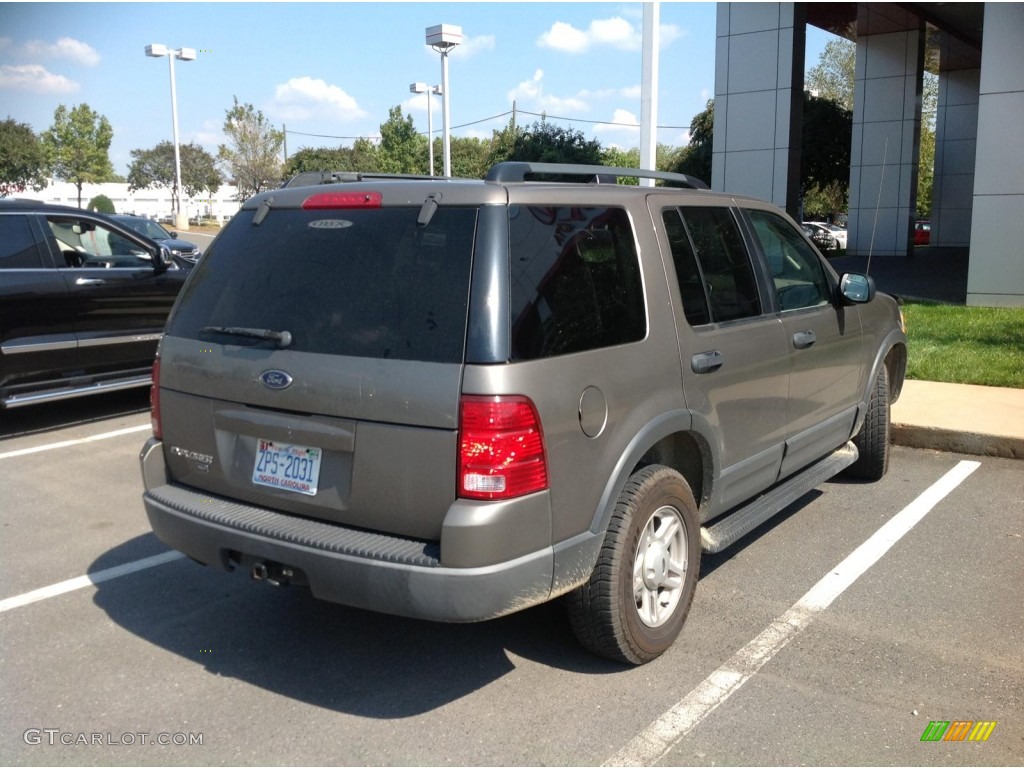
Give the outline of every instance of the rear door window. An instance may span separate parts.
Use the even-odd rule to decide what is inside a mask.
[[[685,312],[691,326],[710,322],[719,323],[759,316],[763,310],[752,263],[732,212],[722,207],[687,207],[663,212],[683,299]],[[702,282],[698,283],[698,271]]]
[[[39,251],[34,240],[27,215],[1,215],[0,220],[0,270],[13,269],[37,269],[43,267]]]
[[[512,206],[509,216],[513,361],[538,359],[639,341],[646,336],[646,313],[634,234],[625,210],[617,208]]]
[[[363,210],[271,210],[257,226],[252,223],[254,210],[240,211],[199,262],[168,325],[168,334],[226,344],[255,345],[267,342],[210,331],[214,328],[248,328],[290,332],[291,350],[335,355],[448,363],[461,362],[464,351],[470,270],[477,210],[469,208],[440,208],[426,227],[417,226],[418,207]]]

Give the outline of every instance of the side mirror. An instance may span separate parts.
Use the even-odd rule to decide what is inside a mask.
[[[154,266],[157,272],[163,272],[170,268],[174,265],[173,257],[169,248],[163,245],[158,245],[157,258],[154,263]]]
[[[856,273],[844,273],[840,279],[839,288],[840,294],[847,303],[854,304],[860,304],[870,302],[875,296],[876,288],[873,278],[867,275]]]

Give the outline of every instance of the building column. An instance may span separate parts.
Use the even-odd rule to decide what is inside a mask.
[[[711,187],[717,191],[749,195],[770,201],[785,209],[795,218],[799,216],[800,145],[802,122],[806,16],[804,5],[799,3],[717,3],[715,110]]]
[[[931,247],[968,247],[970,243],[977,140],[980,75],[979,63],[956,52],[962,45],[944,31],[940,36],[939,85],[935,135],[935,154],[930,241]]]
[[[977,144],[967,297],[967,304],[991,306],[1024,306],[1024,129],[1024,57],[1021,53],[1021,42],[1024,38],[1024,4],[987,2],[985,6],[984,31],[978,115]]]
[[[924,25],[922,21],[915,30],[872,34],[858,34],[856,60],[849,199],[848,254],[885,256],[908,255],[913,247],[912,232],[915,216],[923,77]],[[862,16],[875,13],[870,4],[860,4],[858,26],[870,30],[874,25]]]

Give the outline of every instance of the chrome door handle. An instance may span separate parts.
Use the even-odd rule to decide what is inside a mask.
[[[804,349],[809,347],[816,342],[816,337],[813,331],[803,331],[793,334],[792,338],[793,344],[796,349]]]
[[[106,281],[104,279],[94,278],[88,278],[80,277],[76,279],[75,284],[80,286],[95,285],[100,285],[105,284]]]
[[[713,350],[707,352],[699,353],[692,356],[691,361],[691,369],[694,373],[699,374],[708,373],[716,370],[722,366],[724,362],[724,358],[721,352],[717,350]]]

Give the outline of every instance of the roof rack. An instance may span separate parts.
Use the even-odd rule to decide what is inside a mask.
[[[641,169],[595,165],[586,165],[514,161],[496,163],[488,172],[485,180],[497,182],[524,182],[528,175],[541,174],[588,177],[589,183],[606,184],[615,184],[617,178],[628,177],[647,178],[666,181],[670,181],[689,189],[708,189],[708,185],[698,178],[684,174]]]
[[[444,180],[445,177],[434,177],[426,175],[403,174],[370,173],[354,171],[310,171],[300,173],[285,182],[281,188],[312,186],[338,183],[357,182],[373,179],[386,179],[399,180],[403,179],[420,180]]]

